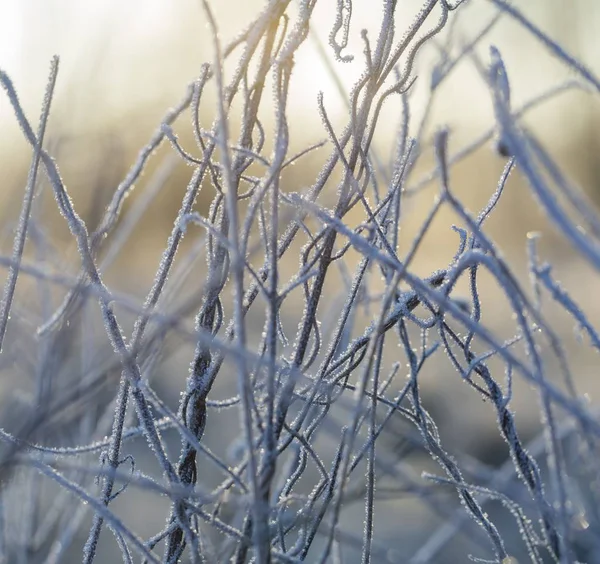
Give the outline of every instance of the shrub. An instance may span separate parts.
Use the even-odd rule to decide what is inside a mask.
[[[296,56],[308,35],[315,2],[270,2],[232,43],[223,45],[209,4],[202,2],[213,40],[214,57],[163,121],[111,198],[93,232],[77,213],[44,140],[59,68],[54,58],[37,133],[33,131],[6,73],[0,80],[34,154],[14,240],[0,314],[3,368],[32,376],[29,395],[4,416],[0,552],[5,562],[60,562],[82,551],[85,564],[110,553],[111,533],[125,563],[139,557],[146,562],[345,562],[454,562],[469,555],[475,561],[599,561],[597,412],[576,388],[571,366],[576,358],[547,312],[554,302],[574,321],[590,347],[599,348],[600,337],[589,316],[558,282],[551,267],[540,259],[535,235],[528,240],[530,290],[484,227],[503,196],[510,174],[521,174],[556,231],[595,273],[600,269],[600,222],[593,208],[520,119],[525,110],[566,89],[600,90],[596,77],[504,0],[492,0],[499,15],[456,50],[448,24],[461,15],[466,1],[428,0],[400,40],[395,33],[396,2],[385,2],[378,36],[362,32],[364,70],[347,97],[347,126],[335,127],[322,94],[316,102],[326,139],[295,154],[291,149],[288,98]],[[123,204],[159,146],[168,142],[193,171],[151,287],[143,305],[109,287],[104,275],[157,189],[125,210]],[[511,104],[510,71],[494,46],[484,62],[478,50],[500,15],[525,28],[578,76],[518,108]],[[485,135],[453,154],[449,149],[450,130],[441,126],[428,138],[429,111],[445,80],[464,59],[472,59],[487,86],[496,121]],[[489,466],[456,448],[423,383],[430,378],[463,384],[459,404],[448,396],[445,411],[469,411],[481,398],[496,420],[504,463]],[[492,139],[505,168],[480,213],[470,213],[453,185],[452,167]],[[80,254],[81,271],[74,277],[58,270],[33,198],[44,174]],[[433,225],[447,209],[456,216],[454,256],[428,276],[418,275],[414,268]],[[542,426],[539,436],[525,442],[512,408],[523,381],[535,392]],[[353,2],[339,0],[328,44],[338,64],[346,62]],[[321,170],[306,190],[290,190],[288,169],[316,151],[329,151]],[[411,112],[415,80],[426,81],[425,62],[416,70],[422,48],[437,41],[424,114],[418,120]],[[15,299],[15,290],[26,275],[46,305],[55,285],[66,290],[62,304],[54,313]],[[434,202],[413,238],[401,231],[427,181],[438,186]],[[401,121],[389,159],[375,147],[374,138],[390,105]],[[498,310],[485,299],[486,285],[513,317],[508,339],[484,312]],[[191,364],[176,407],[166,391],[182,368],[169,355],[179,346]],[[218,93],[212,128],[202,128],[200,113],[209,85]],[[171,127],[189,114],[196,147],[187,149]],[[98,307],[113,352],[105,355],[92,322]],[[167,522],[149,538],[140,536],[147,511]],[[436,168],[423,182],[412,179],[432,149]],[[207,210],[196,204],[200,188],[213,191]],[[236,103],[243,115],[239,126],[229,117]],[[23,254],[28,237],[34,250],[30,261]],[[122,319],[136,317],[130,337]],[[87,355],[75,369],[77,349]],[[271,111],[273,128],[262,126]],[[195,242],[182,249],[184,235]]]

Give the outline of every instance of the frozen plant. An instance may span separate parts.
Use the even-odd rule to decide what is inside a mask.
[[[455,33],[468,1],[426,0],[412,22],[400,21],[396,0],[384,0],[378,34],[361,33],[364,70],[347,96],[346,126],[336,128],[323,94],[314,103],[322,121],[322,141],[296,152],[291,150],[288,101],[295,61],[310,33],[316,0],[272,0],[231,44],[223,45],[209,1],[201,3],[212,37],[214,56],[165,118],[113,194],[93,232],[77,212],[45,140],[60,62],[54,58],[37,132],[24,113],[9,75],[0,71],[0,81],[33,155],[11,256],[0,257],[8,272],[0,309],[0,362],[4,371],[27,372],[33,383],[21,410],[3,418],[0,470],[0,558],[2,562],[65,562],[79,553],[86,564],[106,559],[115,542],[124,562],[456,562],[600,562],[598,415],[574,382],[572,356],[545,310],[554,301],[583,333],[587,347],[600,348],[597,323],[558,282],[550,265],[542,263],[535,236],[528,240],[530,287],[525,284],[484,227],[503,196],[510,173],[524,175],[541,211],[595,276],[600,270],[600,220],[589,201],[569,180],[521,119],[523,113],[564,91],[579,88],[598,100],[600,81],[506,0],[491,0],[497,15],[456,48]],[[105,274],[149,204],[168,178],[173,154],[194,169],[146,298],[141,305],[107,285]],[[455,449],[428,402],[423,380],[432,373],[463,389],[463,403],[446,408],[464,410],[483,399],[494,415],[507,455],[505,463],[492,468]],[[570,68],[574,78],[516,108],[511,96],[511,75],[498,48],[486,45],[487,34],[500,18],[512,19]],[[453,133],[441,123],[429,137],[431,109],[443,83],[462,62],[475,65],[487,86],[495,120],[484,135],[454,153],[448,147]],[[484,207],[475,215],[463,204],[453,183],[452,167],[487,143],[506,164]],[[79,251],[80,273],[66,274],[54,260],[34,195],[45,177]],[[414,269],[433,224],[448,209],[461,221],[446,231],[457,240],[454,256],[423,278]],[[331,72],[352,58],[348,50],[355,0],[338,0],[326,51],[334,57]],[[520,434],[513,407],[518,382],[526,382],[537,397],[542,433],[528,443]],[[512,337],[503,337],[483,317],[488,305],[480,290],[482,276],[489,280],[512,312]],[[409,244],[402,228],[411,211],[411,203],[431,181],[437,186],[433,205]],[[324,150],[328,156],[310,185],[301,190],[289,186],[288,168]],[[171,144],[172,154],[128,209],[122,205],[162,144]],[[99,347],[90,319],[99,313],[112,351],[99,362],[84,355],[74,379],[75,350]],[[399,124],[390,156],[382,154],[373,142],[390,105],[397,109]],[[53,311],[20,304],[16,290],[25,277],[45,305],[59,287],[63,303]],[[168,352],[174,342],[190,353],[188,373],[177,381]],[[425,110],[418,119],[412,113],[415,83],[430,80]],[[217,92],[213,123],[208,129],[201,124],[209,86]],[[151,536],[141,532],[149,506],[165,524]],[[184,384],[177,407],[162,392],[169,378]],[[137,491],[145,499],[135,519],[122,510]],[[196,145],[191,147],[173,131],[187,120]],[[414,179],[432,152],[436,166],[424,180]],[[414,534],[408,524],[426,511],[433,517]],[[420,51],[433,46],[435,57],[427,76]],[[208,209],[197,204],[200,190],[212,190]],[[121,316],[136,316],[130,336]],[[239,124],[231,116],[233,107],[242,108]],[[192,248],[181,246],[184,235],[193,241]],[[31,245],[33,260],[26,259],[26,241]],[[412,504],[385,504],[409,497]]]

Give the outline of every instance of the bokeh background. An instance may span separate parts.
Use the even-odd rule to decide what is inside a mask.
[[[187,85],[198,75],[201,63],[213,60],[209,31],[199,3],[192,0],[144,1],[6,0],[0,1],[0,65],[12,77],[29,119],[38,117],[51,55],[62,57],[49,135],[60,169],[80,213],[91,213],[105,202],[167,110],[183,97]],[[553,99],[527,115],[526,122],[556,158],[570,178],[595,201],[600,200],[598,105],[589,94],[572,92]],[[511,19],[505,16],[482,41],[479,53],[486,60],[488,44],[499,46],[510,74],[514,107],[575,75],[551,55]],[[297,58],[289,103],[293,150],[326,136],[315,106],[317,93],[323,90],[328,113],[340,127],[345,123],[346,109],[315,40],[307,38]],[[458,148],[492,125],[491,101],[481,78],[467,57],[435,99],[429,130],[445,125],[450,126],[452,148]],[[600,21],[600,6],[592,0],[576,0],[567,4],[559,0],[530,0],[520,7],[537,25],[593,70],[599,72],[597,27]],[[12,115],[6,96],[0,97],[0,165],[3,173],[2,208],[3,225],[9,225],[21,203],[16,190],[23,188],[31,152]],[[523,232],[543,227],[543,221],[524,192],[515,189],[505,198],[503,210],[492,218],[491,226],[511,244],[519,246]],[[487,190],[503,166],[488,146],[457,169],[456,187],[475,204],[487,197]],[[181,164],[147,220],[152,227],[135,258],[141,261],[149,259],[149,248],[162,244],[173,218],[163,206],[177,207],[176,186],[185,185],[190,172]],[[334,65],[347,92],[362,69],[362,47],[356,38],[361,27],[375,32],[380,15],[371,2],[357,2],[348,53],[355,55],[353,63]],[[235,36],[259,9],[261,2],[228,0],[213,5],[223,44]],[[466,42],[494,15],[490,1],[470,2],[456,36]],[[399,120],[399,107],[392,107],[389,119],[381,119],[375,145],[382,155],[388,155]],[[326,46],[336,2],[318,3],[314,19],[314,33]],[[428,88],[427,62],[435,53],[435,44],[418,58],[416,90]],[[309,184],[319,163],[307,163],[296,173],[298,186]],[[415,0],[400,3],[399,11],[409,23],[421,3]],[[215,113],[209,98],[203,105],[205,127],[209,126]],[[420,97],[414,96],[412,112],[418,119]],[[62,225],[56,225],[57,235],[70,240]],[[398,18],[398,37],[402,31],[402,18]],[[188,127],[176,131],[189,136]]]
[[[38,117],[51,57],[56,53],[62,59],[46,145],[55,158],[77,210],[93,231],[112,193],[169,108],[183,98],[188,84],[197,77],[202,63],[213,59],[209,29],[199,2],[192,0],[85,0],[0,0],[0,67],[11,76],[30,121]],[[554,263],[556,277],[584,304],[591,320],[600,320],[599,278],[547,222],[518,172],[513,173],[499,207],[487,223],[487,230],[524,282],[527,278],[526,234],[540,231],[541,258]],[[527,114],[523,122],[537,135],[571,181],[589,197],[590,206],[600,207],[600,106],[598,98],[580,91],[563,94]],[[130,200],[134,201],[159,167],[168,167],[168,181],[151,204],[106,277],[111,289],[142,299],[149,287],[192,170],[170,156],[168,145],[156,153]],[[327,137],[316,108],[318,91],[324,91],[325,105],[338,128],[346,123],[346,108],[315,37],[319,38],[333,62],[327,40],[334,13],[335,0],[318,3],[313,32],[298,52],[289,101],[292,152]],[[483,40],[477,51],[485,61],[490,43],[500,48],[510,75],[514,108],[575,75],[506,15]],[[432,375],[428,390],[431,409],[456,449],[495,465],[505,456],[493,414],[486,405],[469,402],[469,409],[460,409],[464,388],[451,381],[444,383]],[[453,151],[463,146],[494,124],[490,96],[474,65],[467,57],[438,93],[429,122],[427,137],[444,124],[450,128]],[[600,75],[600,3],[594,0],[529,0],[516,3],[537,25],[593,71]],[[32,151],[19,129],[5,95],[0,96],[0,253],[9,255]],[[453,189],[474,213],[482,207],[493,191],[504,163],[490,142],[452,170]],[[595,402],[599,401],[598,355],[576,340],[571,322],[550,307],[549,313],[573,358],[579,389]],[[54,204],[50,189],[40,194],[39,209],[51,246],[65,272],[77,274],[77,249]],[[436,221],[414,266],[423,275],[446,265],[456,250],[457,238],[449,227],[457,219],[447,212]],[[362,70],[362,46],[355,40],[361,27],[375,31],[381,14],[371,1],[356,1],[349,53],[356,55],[353,63],[334,64],[346,93]],[[223,43],[236,36],[263,4],[254,0],[222,0],[212,3]],[[495,14],[491,2],[472,0],[454,33],[466,42]],[[539,429],[539,414],[527,386],[519,383],[513,406],[524,434],[533,437]],[[508,338],[513,322],[492,287],[483,289],[487,323]],[[311,185],[328,151],[304,159],[286,178],[286,190],[300,190]],[[413,202],[402,233],[406,248],[429,208],[437,188],[434,181]],[[423,111],[429,80],[428,62],[437,55],[435,42],[418,58],[413,111],[416,120]],[[400,106],[388,108],[375,140],[376,151],[389,157],[400,116]],[[191,347],[172,357],[181,376],[155,385],[175,403],[187,371]],[[426,151],[408,185],[417,185],[433,167],[432,155]],[[215,115],[214,92],[210,90],[201,107],[203,126],[208,129]],[[190,122],[183,119],[176,129],[185,147],[192,147]],[[421,3],[413,0],[399,3],[408,24]],[[161,512],[144,527],[152,532],[163,523]],[[205,189],[197,205],[205,210],[213,194]],[[239,430],[221,427],[219,439],[234,437]],[[14,389],[3,388],[3,404],[14,399]],[[26,301],[29,286],[24,282],[17,296]],[[52,298],[57,306],[65,290],[58,288]],[[401,35],[403,17],[399,17],[397,34]]]

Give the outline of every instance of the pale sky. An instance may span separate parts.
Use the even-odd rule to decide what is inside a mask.
[[[184,92],[186,84],[196,76],[202,62],[212,59],[209,32],[200,3],[194,0],[0,0],[0,67],[10,74],[29,115],[37,116],[51,58],[56,53],[62,58],[56,94],[56,106],[66,105],[78,121],[85,121],[88,126],[114,114],[157,103],[165,107],[176,102]],[[522,43],[523,34],[503,21],[489,38],[502,49],[506,64],[512,74],[513,95],[516,100],[542,90],[558,80],[558,75],[568,76],[568,70],[556,65],[535,43]],[[600,64],[595,47],[582,45],[587,39],[594,41],[600,25],[600,2],[589,4],[587,0],[570,1],[568,11],[563,0],[543,0],[534,14],[539,25],[566,44],[573,54],[580,56],[599,72]],[[317,92],[323,89],[328,110],[343,115],[343,107],[329,76],[309,37],[303,47],[304,57],[297,59],[290,104],[311,119],[310,123],[318,127],[319,121],[315,111]],[[449,88],[439,103],[439,113],[451,121],[459,119],[475,124],[489,119],[490,105],[480,80],[470,68],[464,68],[455,86]],[[247,24],[262,4],[256,0],[220,0],[212,3],[224,42]],[[353,37],[357,38],[361,27],[376,31],[381,11],[372,9],[377,2],[355,0]],[[333,16],[334,0],[322,0],[317,6],[314,21],[317,32],[326,44]],[[355,39],[348,50],[355,55],[355,63],[337,66],[347,89],[363,69],[362,45]],[[0,96],[0,119],[4,127],[2,137],[18,132],[4,96]],[[491,14],[489,3],[480,2],[468,17],[476,30]],[[406,21],[410,21],[418,0],[399,3],[406,12]],[[399,17],[397,37],[402,35],[402,21]],[[426,85],[429,77],[418,78],[418,84]],[[550,113],[545,119],[551,124],[554,115]],[[526,4],[530,10],[536,3],[532,0]]]

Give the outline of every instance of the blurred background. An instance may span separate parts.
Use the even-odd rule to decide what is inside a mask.
[[[204,62],[214,60],[210,32],[199,2],[192,0],[85,0],[0,0],[0,67],[11,77],[30,122],[37,124],[51,57],[60,55],[60,70],[47,136],[47,148],[55,158],[77,210],[92,232],[113,192],[170,107],[179,103]],[[372,1],[355,1],[348,53],[355,56],[353,63],[335,63],[327,40],[334,17],[334,0],[318,2],[311,35],[298,51],[289,100],[291,153],[327,137],[317,110],[317,93],[322,90],[329,115],[339,131],[347,121],[347,108],[328,66],[333,65],[346,94],[363,69],[362,45],[356,39],[364,26],[374,37],[381,15]],[[486,228],[526,284],[526,234],[540,231],[540,255],[555,265],[555,275],[574,296],[584,300],[590,320],[600,319],[600,299],[597,276],[549,224],[517,170],[512,176],[502,199]],[[525,123],[557,161],[566,175],[589,199],[591,207],[600,204],[600,103],[585,91],[569,91],[541,105],[523,117]],[[172,149],[165,145],[158,151],[125,207],[130,206],[160,167],[166,167],[168,181],[153,200],[105,278],[112,289],[140,299],[147,293],[192,171],[178,160],[168,159]],[[575,75],[515,22],[504,15],[475,50],[486,63],[490,43],[502,52],[511,81],[513,109]],[[491,98],[472,60],[467,56],[441,88],[433,104],[425,135],[429,139],[440,126],[448,125],[452,152],[466,145],[493,125]],[[595,73],[600,75],[600,3],[594,0],[529,0],[514,3],[537,25]],[[442,420],[455,447],[491,464],[500,462],[495,418],[486,405],[471,403],[469,410],[457,410],[464,389],[451,383],[446,387],[433,378],[429,392],[432,412]],[[9,255],[32,152],[18,126],[4,92],[0,97],[0,254]],[[505,161],[495,153],[491,140],[453,169],[452,182],[456,193],[475,215],[494,190]],[[55,206],[50,189],[39,194],[39,218],[48,233],[49,251],[65,273],[78,274],[77,248]],[[595,402],[600,396],[597,353],[577,342],[572,322],[548,309],[575,360],[579,389]],[[457,219],[447,212],[436,221],[413,268],[424,275],[446,266],[457,249],[458,239],[449,227]],[[253,0],[222,0],[212,3],[223,45],[236,36],[264,4]],[[465,43],[487,24],[495,13],[491,2],[471,0],[454,31],[457,46]],[[417,60],[412,112],[416,123],[424,112],[430,80],[429,62],[437,58],[441,38],[431,43]],[[286,190],[301,190],[311,185],[330,149],[306,157],[286,178]],[[403,229],[406,249],[430,206],[438,186],[432,181],[415,198]],[[400,106],[390,106],[379,124],[374,148],[386,159],[392,151],[400,117]],[[514,407],[525,435],[533,437],[539,428],[539,410],[530,408],[532,396],[521,382],[522,394],[515,394]],[[495,289],[490,286],[486,322],[508,338],[513,322],[503,302],[494,302]],[[191,344],[176,360],[181,375],[157,386],[176,405],[192,351]],[[399,1],[398,38],[415,15],[421,1]],[[408,186],[421,186],[433,166],[431,151],[425,151]],[[215,114],[213,82],[201,106],[203,128],[209,129]],[[175,126],[185,148],[193,145],[188,113]],[[197,205],[204,212],[214,193],[205,189]],[[29,286],[20,284],[18,296],[25,300]],[[56,307],[65,289],[57,289],[52,298]],[[163,519],[159,512],[158,522],[148,526],[154,532]],[[238,429],[220,430],[234,438]],[[291,272],[297,267],[297,259],[291,256]]]
[[[193,0],[160,1],[72,0],[0,0],[0,66],[11,76],[30,121],[38,116],[51,57],[58,53],[61,62],[48,139],[79,213],[101,208],[167,111],[182,98],[189,83],[197,77],[202,63],[213,59],[209,30],[199,3]],[[346,106],[327,67],[332,63],[347,94],[362,70],[363,56],[358,32],[364,27],[374,36],[381,15],[370,2],[356,2],[348,53],[355,56],[353,63],[335,64],[327,40],[334,14],[334,2],[317,3],[312,34],[304,43],[297,57],[289,100],[292,151],[326,136],[316,109],[317,92],[323,91],[327,111],[338,127],[346,123]],[[581,92],[571,92],[553,98],[527,114],[526,121],[567,173],[594,201],[598,201],[600,179],[598,106],[591,96]],[[574,75],[510,18],[503,16],[483,40],[477,51],[486,62],[489,44],[499,46],[510,74],[514,108]],[[491,102],[484,83],[469,58],[465,58],[436,96],[428,126],[430,134],[444,124],[451,128],[451,147],[459,148],[493,124]],[[594,71],[599,72],[597,28],[600,22],[600,5],[592,0],[531,0],[518,6],[543,30]],[[0,166],[3,174],[2,225],[9,225],[21,203],[15,192],[24,186],[31,151],[11,112],[6,95],[0,98]],[[503,164],[487,146],[456,169],[457,185],[466,198],[487,197],[487,191],[475,185],[471,172],[477,170],[479,183],[487,187],[496,180]],[[148,259],[145,249],[162,243],[173,219],[163,206],[178,206],[177,186],[186,185],[190,171],[181,163],[145,223],[154,226],[136,259]],[[506,215],[496,214],[490,223],[502,232],[506,220],[513,222],[510,231],[518,245],[523,232],[542,227],[528,196],[515,189],[504,199]],[[259,1],[216,1],[213,6],[223,45],[238,34],[262,6]],[[490,1],[470,1],[457,25],[456,44],[468,42],[495,13]],[[411,111],[416,122],[427,97],[418,95],[419,89],[427,93],[430,80],[426,61],[437,55],[435,42],[419,56]],[[388,156],[399,123],[400,109],[394,105],[379,125],[375,141],[378,152]],[[319,164],[308,161],[295,174],[298,185],[309,185]],[[398,3],[407,26],[421,2],[412,0]],[[203,106],[203,127],[209,127],[214,117],[212,90]],[[190,139],[189,127],[181,127],[178,133]],[[71,240],[58,224],[56,235]],[[324,46],[330,61],[325,61],[318,42]],[[397,35],[404,31],[399,17]]]

